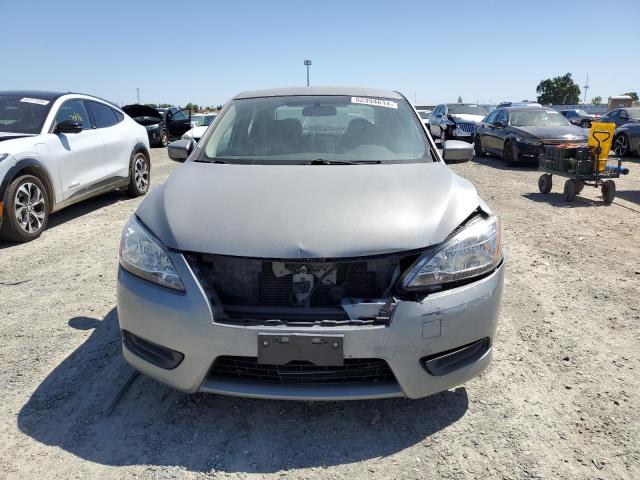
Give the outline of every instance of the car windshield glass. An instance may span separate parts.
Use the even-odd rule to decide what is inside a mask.
[[[0,132],[35,134],[39,134],[44,124],[46,117],[50,110],[52,101],[43,99],[18,96],[4,96],[0,93]]]
[[[571,125],[569,121],[557,111],[547,110],[541,108],[533,110],[526,110],[512,111],[510,114],[510,125],[519,127],[528,126],[562,126]]]
[[[640,109],[628,109],[627,111],[630,118],[639,119],[640,119]]]
[[[581,109],[578,109],[574,111],[581,116],[588,116],[589,114],[585,111]]]
[[[475,105],[451,104],[453,105],[448,105],[448,110],[449,114],[461,114],[478,115],[485,116],[487,113],[481,106]]]
[[[241,163],[309,163],[314,161],[339,162],[411,162],[432,160],[423,130],[411,108],[404,100],[383,98],[340,96],[283,96],[234,100],[215,123],[215,127],[205,143],[202,160],[215,159]]]
[[[197,124],[197,126],[208,126],[212,123],[216,116],[214,115],[207,115],[203,117],[202,117]]]

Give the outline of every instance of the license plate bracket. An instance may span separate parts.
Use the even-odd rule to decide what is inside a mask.
[[[343,366],[344,360],[343,347],[344,335],[320,335],[299,333],[291,334],[276,334],[258,333],[258,364],[283,365],[292,361],[308,361],[319,366]]]

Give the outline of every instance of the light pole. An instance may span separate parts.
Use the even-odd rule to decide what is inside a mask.
[[[304,61],[304,65],[306,66],[307,80],[307,86],[309,86],[309,68],[312,63],[311,60],[307,59],[305,60]]]

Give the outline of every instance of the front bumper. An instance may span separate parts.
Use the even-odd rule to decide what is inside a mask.
[[[149,342],[169,348],[185,355],[179,365],[170,370],[155,365],[135,354],[123,344],[124,357],[136,369],[176,389],[186,392],[206,392],[260,398],[310,400],[339,400],[396,397],[420,398],[457,386],[478,375],[490,363],[503,284],[504,264],[489,276],[465,286],[429,295],[421,301],[399,301],[389,326],[298,327],[284,326],[246,326],[215,323],[209,300],[182,255],[170,251],[171,257],[185,284],[186,292],[176,292],[141,279],[120,268],[118,274],[117,305],[120,328]],[[218,356],[257,357],[259,333],[279,334],[308,333],[320,335],[343,335],[344,358],[373,358],[386,360],[397,382],[362,384],[279,384],[215,378],[208,374]],[[457,348],[487,338],[488,347],[480,357],[444,375],[430,375],[420,359]]]

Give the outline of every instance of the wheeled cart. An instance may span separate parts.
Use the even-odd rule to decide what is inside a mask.
[[[540,193],[547,194],[552,190],[553,176],[557,175],[566,178],[564,185],[564,194],[566,201],[572,202],[583,189],[585,185],[601,188],[603,199],[606,204],[612,203],[615,197],[616,187],[613,179],[619,178],[621,173],[626,174],[628,170],[622,168],[621,160],[617,159],[617,164],[607,164],[606,155],[602,155],[602,149],[600,145],[610,139],[611,133],[607,131],[595,131],[590,133],[597,141],[597,147],[546,146],[544,154],[540,155],[538,169],[544,173],[539,177],[538,186]]]

